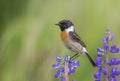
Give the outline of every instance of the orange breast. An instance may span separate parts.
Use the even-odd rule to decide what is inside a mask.
[[[61,34],[61,40],[66,41],[68,41],[68,33],[66,31],[62,31]]]

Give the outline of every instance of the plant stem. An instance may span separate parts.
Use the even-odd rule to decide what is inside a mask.
[[[109,57],[109,51],[106,51],[106,62],[105,60],[106,64],[105,62],[105,68],[107,72],[107,74],[105,76],[106,81],[108,81],[108,69]]]
[[[65,81],[69,81],[68,74],[68,62],[65,62],[65,68],[64,66],[65,76]]]
[[[110,49],[106,50],[106,54],[105,65],[106,72],[107,74],[105,76],[106,81],[110,80],[109,79],[108,76],[109,76],[108,72],[109,68],[108,70],[109,64],[109,50]],[[109,41],[107,41],[108,47],[109,45]]]

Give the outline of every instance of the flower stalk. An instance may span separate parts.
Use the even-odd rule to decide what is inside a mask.
[[[65,81],[69,81],[68,74],[68,68],[69,70],[68,66],[68,62],[65,62],[65,69],[64,67],[65,73]]]
[[[77,67],[80,66],[80,62],[75,60],[71,60],[69,55],[66,55],[63,59],[61,56],[57,56],[56,59],[56,63],[52,65],[52,67],[57,69],[57,71],[55,75],[55,78],[61,79],[61,81],[69,81],[69,76],[75,73]],[[73,80],[71,81],[75,81],[77,80]]]
[[[118,46],[114,44],[115,45],[110,45],[110,43],[113,39],[114,41],[115,35],[112,33],[107,29],[105,32],[105,37],[102,38],[103,46],[103,48],[98,47],[97,50],[98,54],[97,52],[97,56],[98,56],[95,62],[99,69],[98,69],[94,75],[95,80],[96,79],[95,81],[104,81],[102,80],[109,81],[118,81],[117,75],[118,77],[120,74],[120,72],[117,67],[120,63],[120,61],[117,57],[109,58],[111,54],[115,54],[119,53],[120,49],[120,48],[116,47]]]
[[[109,51],[106,51],[106,59],[105,63],[106,61],[105,65],[106,73],[105,77],[106,81],[108,81],[108,70],[109,58]]]

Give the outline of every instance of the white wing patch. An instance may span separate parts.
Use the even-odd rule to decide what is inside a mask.
[[[83,54],[88,53],[85,47],[84,46],[82,52]]]

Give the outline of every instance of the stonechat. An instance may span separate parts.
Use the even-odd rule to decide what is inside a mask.
[[[69,20],[62,20],[55,25],[58,25],[60,27],[61,31],[61,39],[65,46],[70,50],[76,53],[75,55],[70,58],[72,59],[77,57],[81,54],[83,54],[87,56],[90,62],[93,66],[96,66],[95,62],[93,60],[89,55],[87,50],[86,47],[85,43],[81,40],[80,36],[75,32],[74,24]]]

